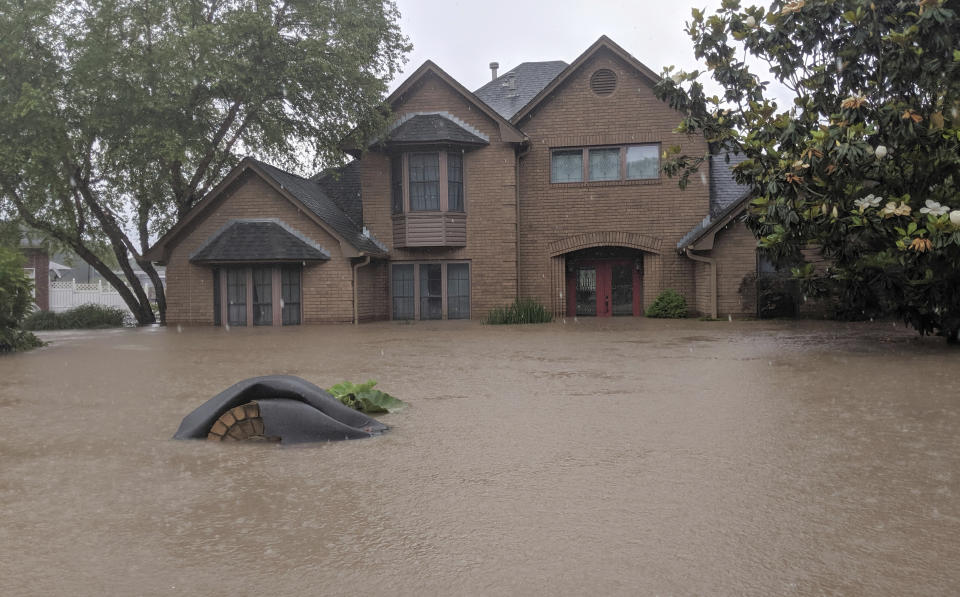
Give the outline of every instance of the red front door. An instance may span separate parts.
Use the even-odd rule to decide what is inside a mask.
[[[577,262],[567,279],[567,316],[572,317],[587,316],[608,317],[612,315],[640,315],[640,276],[629,260],[591,260]]]

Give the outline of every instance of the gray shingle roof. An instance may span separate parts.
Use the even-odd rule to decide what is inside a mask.
[[[521,64],[478,89],[473,93],[506,119],[510,119],[528,103],[562,71],[569,65],[562,61],[547,61],[545,62],[526,62]]]
[[[695,227],[685,235],[677,244],[678,249],[684,249],[697,241],[716,223],[726,218],[743,207],[749,191],[749,187],[737,183],[734,178],[732,168],[747,158],[742,154],[733,154],[722,150],[711,155],[709,159],[710,171],[709,185],[710,189],[710,213]]]
[[[359,160],[355,160],[343,166],[326,170],[311,179],[318,184],[329,198],[333,199],[358,228],[363,222]]]
[[[387,253],[385,247],[369,234],[364,231],[362,224],[353,221],[340,205],[326,194],[323,186],[317,182],[303,178],[257,160],[252,160],[268,175],[272,177],[279,185],[302,203],[356,249],[374,255],[383,255]]]
[[[710,156],[710,211],[712,215],[717,215],[730,205],[735,203],[744,197],[749,190],[747,186],[739,184],[735,181],[732,169],[746,159],[746,155],[730,153],[722,150]]]
[[[263,261],[325,261],[330,259],[330,253],[279,220],[232,220],[203,243],[190,257],[190,262],[240,262]]]
[[[447,143],[469,145],[487,145],[489,141],[477,135],[450,119],[440,114],[417,114],[405,120],[386,135],[386,142],[392,144]]]

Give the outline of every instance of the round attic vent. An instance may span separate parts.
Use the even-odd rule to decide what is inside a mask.
[[[616,73],[609,69],[599,69],[592,74],[590,80],[590,87],[593,92],[600,96],[606,96],[612,94],[616,87],[617,81]]]

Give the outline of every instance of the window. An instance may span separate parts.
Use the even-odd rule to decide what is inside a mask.
[[[424,320],[435,319],[442,319],[442,269],[441,264],[420,264],[420,319]]]
[[[259,267],[252,270],[253,288],[253,322],[255,326],[260,325],[272,325],[273,320],[272,305],[272,268],[268,267]]]
[[[465,263],[460,263],[454,264],[452,263],[447,265],[447,293],[448,319],[469,319],[470,315],[470,310],[469,265]]]
[[[414,319],[415,315],[414,268],[413,264],[393,265],[392,270],[393,318],[397,320],[407,320]]]
[[[391,206],[393,214],[398,214],[403,212],[403,163],[402,156],[395,156],[391,158]]]
[[[440,178],[439,157],[438,153],[417,153],[409,155],[410,199],[410,211],[440,211]]]
[[[552,155],[551,172],[551,182],[563,183],[564,182],[581,182],[583,179],[583,151],[579,149],[575,150],[566,150],[554,151]]]
[[[391,210],[393,214],[402,214],[406,211],[415,212],[421,211],[464,212],[464,173],[462,152],[418,152],[392,156],[391,161]],[[405,187],[404,171],[408,174]]]
[[[620,180],[620,148],[604,148],[602,149],[589,149],[589,180],[595,181]]]
[[[301,291],[300,274],[300,266],[284,266],[281,270],[281,283],[282,325],[296,325],[300,324]]]
[[[392,319],[397,320],[409,320],[470,319],[470,275],[468,263],[417,263],[415,264],[393,264],[391,276],[392,286]]]
[[[458,153],[447,153],[447,160],[448,196],[448,211],[464,212],[463,197],[463,184],[462,161],[462,155]]]
[[[641,145],[553,150],[551,157],[551,183],[583,182],[586,174],[586,180],[593,182],[639,180],[657,180],[659,176],[659,143]]]
[[[229,325],[238,326],[245,326],[247,322],[246,297],[246,268],[227,268],[226,273],[227,294],[228,308],[228,317],[227,321]]]
[[[301,268],[299,264],[279,265],[242,266],[214,268],[213,302],[214,314],[213,320],[215,325],[227,324],[231,326],[247,326],[296,325],[301,323]],[[279,312],[275,307],[279,299]]]
[[[658,178],[659,172],[659,146],[654,144],[648,145],[636,145],[627,147],[626,154],[626,178],[630,180],[643,179],[654,179]]]

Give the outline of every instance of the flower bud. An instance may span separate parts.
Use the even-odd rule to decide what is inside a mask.
[[[752,28],[756,26],[756,21],[754,17],[752,16],[747,16],[744,22],[747,27]]]
[[[950,212],[950,222],[955,226],[960,227],[960,210],[954,210]]]
[[[888,152],[887,148],[883,145],[878,145],[875,150],[875,155],[878,159],[882,159],[886,156]]]

